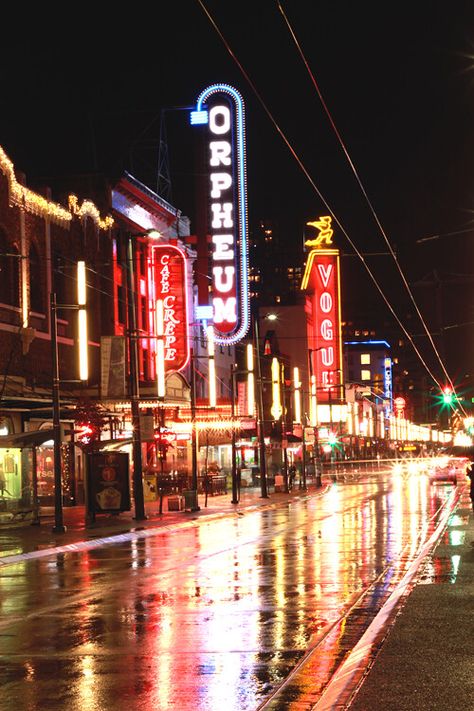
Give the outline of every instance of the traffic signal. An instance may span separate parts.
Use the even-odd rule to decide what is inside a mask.
[[[445,386],[443,389],[443,400],[444,404],[449,405],[453,403],[454,398],[454,394],[452,388],[449,386]]]

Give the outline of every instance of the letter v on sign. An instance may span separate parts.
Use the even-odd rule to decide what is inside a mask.
[[[333,265],[331,264],[328,265],[318,264],[318,268],[324,287],[327,288],[331,274],[332,273]]]

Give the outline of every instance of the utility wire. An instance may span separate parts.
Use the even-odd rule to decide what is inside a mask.
[[[392,306],[366,262],[363,255],[359,250],[348,234],[346,230],[315,183],[302,161],[285,135],[257,89],[255,85],[238,59],[213,18],[201,0],[197,0],[203,11],[206,15],[222,41],[227,50],[235,62],[259,101],[268,117],[311,185],[313,189],[343,233],[350,244],[361,261],[374,284],[395,319],[410,342],[415,352],[428,373],[441,391],[442,386],[427,364],[409,333],[394,310]]]
[[[425,330],[431,345],[437,357],[443,372],[454,392],[455,388],[419,308],[400,264],[372,203],[369,197],[342,137],[337,127],[320,89],[313,72],[310,67],[302,48],[288,19],[279,0],[277,0],[278,9],[282,15],[297,49],[310,77],[327,117],[339,143],[354,175],[361,191],[368,205],[374,219],[396,265],[404,285],[422,325]]]

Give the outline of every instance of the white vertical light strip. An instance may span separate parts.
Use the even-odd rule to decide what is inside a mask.
[[[280,388],[280,365],[278,360],[275,356],[272,360],[271,370],[272,378],[272,402],[271,413],[274,420],[278,420],[282,414],[282,410]]]
[[[255,413],[255,385],[254,368],[253,345],[249,343],[246,348],[247,368],[248,373],[247,378],[247,393],[248,413],[252,418]]]
[[[84,261],[78,261],[77,266],[77,300],[79,308],[78,311],[78,334],[79,356],[79,378],[82,382],[88,380],[89,371],[88,360],[88,332],[87,313],[86,309],[87,301],[86,266]]]
[[[310,425],[316,428],[318,424],[317,417],[317,403],[316,380],[316,376],[312,375],[310,379]]]
[[[157,339],[156,342],[156,368],[157,394],[159,398],[164,398],[166,393],[165,374],[165,361],[164,338],[164,307],[163,300],[160,299],[155,301],[155,327]]]
[[[349,435],[353,435],[353,410],[352,403],[348,401],[347,406],[347,434]]]
[[[294,366],[293,373],[294,399],[294,421],[298,424],[302,423],[301,414],[301,382],[299,378],[299,368]]]
[[[28,327],[29,319],[29,311],[30,303],[28,285],[29,281],[28,277],[29,267],[27,263],[25,228],[25,213],[21,209],[20,214],[21,243],[20,250],[20,266],[19,270],[21,277],[21,315],[23,328]]]
[[[208,359],[209,393],[209,403],[210,407],[216,407],[217,402],[216,395],[216,384],[215,361],[215,352],[214,329],[213,323],[207,326]]]
[[[354,423],[354,433],[357,437],[360,433],[359,416],[359,405],[358,401],[353,403]]]
[[[369,426],[368,431],[369,437],[374,437],[374,424],[373,411],[371,407],[369,410]]]

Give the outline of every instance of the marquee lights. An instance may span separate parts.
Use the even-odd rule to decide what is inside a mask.
[[[204,90],[199,96],[195,110],[191,112],[191,125],[206,125],[208,129],[209,205],[212,248],[212,297],[214,329],[217,343],[235,343],[244,337],[249,327],[248,244],[246,184],[245,129],[245,112],[243,98],[234,88],[226,84],[215,84]]]
[[[70,205],[77,206],[77,198],[72,195],[68,198],[71,211],[22,185],[16,179],[13,163],[0,146],[0,170],[7,178],[9,190],[9,199],[11,203],[28,212],[49,219],[53,222],[62,226],[68,226],[73,218],[72,212],[76,215],[82,216],[81,212],[93,218],[100,229],[108,229],[113,223],[113,219],[109,216],[102,219],[96,206],[90,201],[84,201],[82,208],[77,208],[78,212]]]

